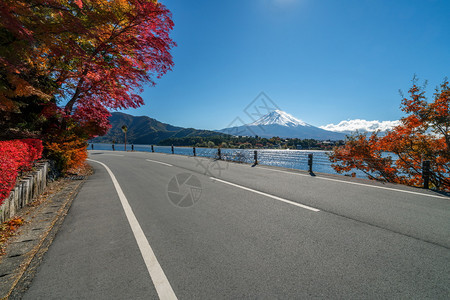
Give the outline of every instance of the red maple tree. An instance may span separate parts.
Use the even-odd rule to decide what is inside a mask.
[[[112,0],[107,2],[99,0],[80,0],[76,1],[62,0],[7,0],[0,3],[1,28],[8,37],[0,61],[3,70],[7,70],[4,79],[12,92],[4,93],[0,97],[5,104],[7,99],[13,99],[18,96],[37,95],[48,100],[52,98],[63,105],[66,114],[83,121],[96,122],[98,126],[106,130],[107,126],[108,109],[135,108],[143,104],[143,99],[138,95],[144,84],[155,85],[154,78],[160,77],[172,68],[173,63],[170,51],[175,45],[169,35],[173,27],[170,11],[163,5],[153,0]],[[40,77],[46,78],[51,84],[35,81]]]
[[[348,172],[355,169],[359,170],[367,174],[369,178],[383,181],[406,184],[414,186],[423,186],[422,166],[424,161],[430,161],[430,168],[429,177],[432,187],[441,190],[450,191],[450,117],[449,109],[450,103],[450,87],[448,81],[444,81],[435,91],[433,101],[429,103],[426,99],[424,87],[418,86],[415,78],[412,87],[409,91],[409,97],[403,97],[401,108],[407,115],[401,119],[401,124],[380,137],[374,132],[370,137],[360,134],[349,137],[344,146],[335,148],[330,157],[334,168],[339,173]]]
[[[14,126],[14,119],[20,117],[24,107],[33,103],[33,108],[39,108],[38,116],[33,119],[34,124],[40,122],[46,155],[60,161],[64,168],[70,167],[67,162],[77,163],[80,158],[86,157],[86,140],[95,136],[104,134],[110,127],[108,119],[110,109],[136,108],[144,103],[139,95],[144,85],[155,86],[155,78],[159,78],[173,68],[173,61],[170,51],[175,45],[169,35],[174,26],[170,11],[163,5],[155,0],[5,0],[0,2],[0,113],[4,116],[0,120],[1,127]],[[72,148],[75,144],[79,148],[72,154]]]

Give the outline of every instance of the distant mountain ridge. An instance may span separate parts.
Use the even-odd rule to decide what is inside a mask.
[[[254,122],[245,125],[227,128],[219,130],[219,132],[239,136],[255,136],[255,135],[266,138],[270,138],[276,136],[283,138],[316,139],[314,140],[345,140],[346,135],[342,133],[329,131],[316,127],[294,117],[286,112],[279,110],[274,110],[263,116]]]
[[[164,123],[147,116],[133,116],[125,113],[117,112],[113,112],[109,120],[112,126],[106,135],[97,137],[92,140],[92,142],[99,143],[111,143],[113,140],[117,143],[124,143],[124,134],[121,129],[123,125],[126,125],[128,129],[127,134],[127,143],[142,144],[156,144],[165,139],[169,138],[197,136],[205,137],[223,135],[223,134],[213,131],[179,127]]]

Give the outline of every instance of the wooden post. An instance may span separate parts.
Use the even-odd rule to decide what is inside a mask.
[[[254,150],[254,164],[257,165],[258,163],[258,161],[257,150]]]
[[[193,147],[193,156],[196,156],[196,149],[197,148]]]
[[[424,187],[425,189],[429,189],[429,185],[430,169],[430,161],[423,161],[422,166],[422,177],[424,181]]]
[[[311,153],[309,154],[308,155],[308,160],[309,172],[311,173],[314,171],[312,170],[313,164],[313,154]]]
[[[127,130],[128,130],[126,125],[123,125],[121,128],[124,133],[125,139],[125,141],[124,148],[126,152],[127,135]]]
[[[218,148],[218,159],[221,160],[221,150],[222,149]]]
[[[172,144],[171,149],[173,155],[174,153],[174,146]]]
[[[152,144],[151,146],[151,152],[156,152],[154,150],[154,146]]]

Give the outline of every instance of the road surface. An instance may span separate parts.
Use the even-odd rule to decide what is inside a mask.
[[[298,298],[366,299],[370,298],[445,299],[450,298],[450,198],[430,191],[324,174],[313,176],[304,172],[264,166],[255,166],[159,153],[90,151],[90,163],[95,170],[78,195],[58,234],[46,255],[24,299],[195,299]]]

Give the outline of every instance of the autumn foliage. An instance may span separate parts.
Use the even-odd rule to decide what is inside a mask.
[[[1,169],[0,178],[0,204],[2,203],[16,183],[16,179],[19,173],[19,172],[28,171],[32,168],[33,162],[40,158],[41,158],[43,149],[42,141],[35,139],[25,139],[23,140],[0,141],[0,171]]]
[[[25,222],[23,218],[19,217],[15,217],[1,224],[0,225],[0,256],[4,255],[5,253],[5,248],[7,240],[12,236],[13,236],[20,226],[22,226]]]
[[[69,170],[81,166],[88,156],[87,149],[88,144],[86,141],[86,132],[83,133],[83,127],[70,120],[66,130],[59,130],[59,128],[51,132],[47,137],[44,142],[45,149],[44,153],[47,158],[55,161],[59,170],[65,173]]]
[[[21,130],[37,131],[44,140],[45,154],[57,160],[64,167],[80,163],[86,156],[85,140],[104,133],[111,127],[108,120],[110,109],[136,108],[144,103],[139,95],[144,84],[152,86],[156,79],[172,69],[173,63],[170,51],[175,45],[169,35],[173,27],[170,11],[162,4],[154,0],[5,0],[0,2],[0,130],[16,126]],[[32,118],[24,118],[31,110],[37,112]]]
[[[427,102],[424,87],[417,86],[417,81],[413,80],[413,85],[409,92],[409,97],[403,97],[401,108],[407,115],[401,119],[401,124],[390,131],[384,136],[378,136],[376,132],[369,137],[361,134],[349,137],[345,145],[335,149],[330,158],[336,171],[342,173],[357,169],[367,174],[372,179],[423,187],[422,165],[424,161],[430,161],[431,168],[430,181],[433,188],[449,192],[450,188],[450,115],[449,111],[450,99],[450,87],[447,80],[435,90],[433,102]]]
[[[169,37],[169,33],[173,26],[170,13],[162,4],[151,0],[82,0],[78,1],[64,0],[8,0],[1,3],[0,12],[5,40],[2,44],[0,63],[4,72],[3,82],[8,88],[2,95],[2,101],[19,96],[37,95],[47,100],[55,97],[66,102],[65,109],[70,113],[83,115],[94,106],[95,114],[108,114],[102,107],[117,109],[122,108],[137,107],[143,103],[142,98],[137,94],[144,83],[154,85],[153,78],[161,76],[173,67],[172,57],[169,51],[175,44]]]

